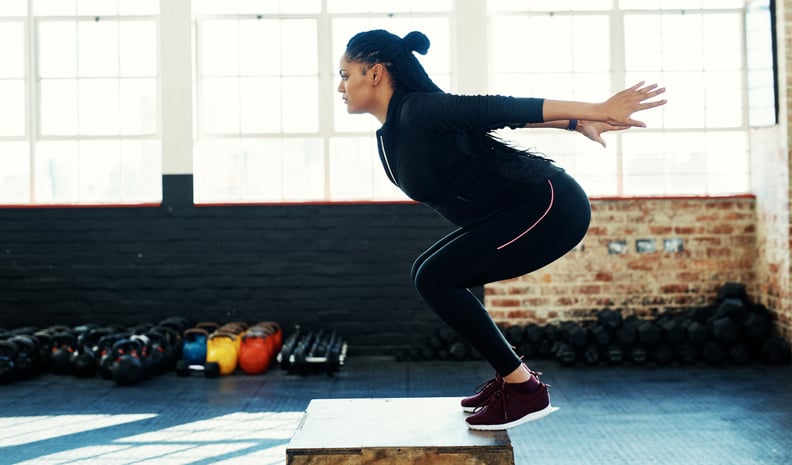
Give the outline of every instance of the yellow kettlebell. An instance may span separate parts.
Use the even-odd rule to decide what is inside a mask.
[[[237,356],[238,351],[236,338],[232,333],[212,333],[207,342],[207,350],[206,361],[218,363],[221,375],[228,375],[232,373],[236,370],[238,357]]]

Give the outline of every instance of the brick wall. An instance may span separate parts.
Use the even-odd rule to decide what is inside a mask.
[[[592,200],[592,224],[586,237],[575,250],[551,265],[530,275],[489,285],[485,288],[486,302],[491,312],[498,321],[518,323],[586,319],[603,307],[622,309],[627,314],[651,316],[666,310],[678,310],[711,303],[719,286],[728,281],[752,283],[754,279],[756,228],[755,202],[752,197],[728,198],[646,199]]]
[[[427,207],[413,204],[194,207],[191,202],[192,176],[165,176],[165,198],[162,207],[104,208],[50,208],[0,209],[0,327],[74,325],[88,322],[132,324],[154,322],[171,315],[182,315],[197,321],[277,321],[290,329],[294,324],[336,329],[346,336],[356,349],[387,350],[389,346],[423,342],[426,328],[441,324],[434,314],[428,311],[408,280],[411,263],[419,253],[452,228]]]
[[[452,228],[426,207],[412,204],[193,207],[190,200],[191,176],[165,176],[165,203],[160,207],[130,208],[70,208],[0,209],[0,327],[86,323],[135,323],[155,321],[169,315],[185,315],[197,320],[276,320],[288,327],[297,324],[327,327],[343,332],[357,349],[386,353],[391,347],[421,343],[439,321],[423,304],[408,281],[409,268],[416,255]],[[724,281],[754,282],[756,208],[753,197],[738,198],[594,200],[592,229],[579,247],[556,263],[529,276],[486,286],[486,301],[497,321],[519,322],[585,318],[606,305],[643,315],[707,303]],[[671,253],[664,250],[664,239],[682,239],[682,250]],[[637,252],[636,240],[652,239],[657,251]]]

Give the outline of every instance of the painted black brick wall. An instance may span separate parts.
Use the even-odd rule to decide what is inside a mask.
[[[278,321],[287,331],[294,325],[338,330],[349,341],[352,352],[386,353],[394,347],[422,343],[430,329],[442,324],[425,306],[410,283],[409,272],[414,257],[453,227],[425,206],[413,204],[362,204],[200,207],[192,206],[192,176],[164,176],[164,200],[160,207],[66,208],[0,208],[0,327],[75,325],[88,322],[133,324],[155,322],[172,315],[185,316],[195,321]]]

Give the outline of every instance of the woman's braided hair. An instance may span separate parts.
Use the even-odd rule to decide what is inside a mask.
[[[395,88],[400,86],[412,91],[443,92],[440,88],[432,81],[418,60],[412,52],[414,51],[422,55],[426,54],[430,45],[430,40],[423,33],[416,31],[410,32],[403,38],[384,30],[379,29],[358,33],[350,39],[346,47],[345,56],[348,61],[364,64],[367,68],[378,63],[383,65],[388,70]]]

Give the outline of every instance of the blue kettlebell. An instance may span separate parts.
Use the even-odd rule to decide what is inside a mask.
[[[199,364],[203,365],[206,361],[208,333],[206,330],[199,328],[192,328],[184,331],[182,350],[182,359],[189,364]]]

